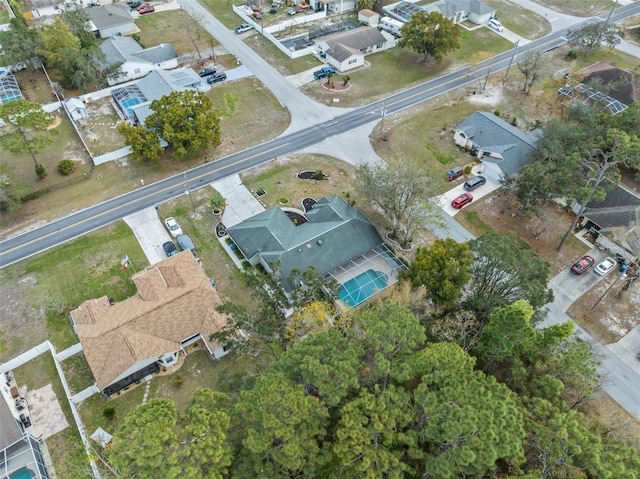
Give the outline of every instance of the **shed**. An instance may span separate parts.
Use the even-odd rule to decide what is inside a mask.
[[[73,97],[65,100],[65,105],[69,115],[72,120],[75,121],[88,118],[88,115],[86,105],[78,98]]]

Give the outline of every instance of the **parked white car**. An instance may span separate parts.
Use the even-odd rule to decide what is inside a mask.
[[[165,219],[165,224],[170,233],[174,238],[182,234],[182,231],[180,226],[177,222],[174,217],[169,217]]]
[[[617,261],[611,257],[607,257],[607,258],[597,265],[594,271],[598,274],[602,276],[606,275],[614,269],[617,265]]]

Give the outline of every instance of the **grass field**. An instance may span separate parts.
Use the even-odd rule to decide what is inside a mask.
[[[227,28],[231,29],[233,28],[242,22],[240,17],[233,12],[231,0],[202,0],[201,2],[204,7],[215,16],[217,20],[224,24]]]
[[[135,287],[131,280],[132,269],[122,270],[120,260],[124,254],[128,255],[137,271],[146,265],[146,259],[137,241],[125,224],[121,222],[86,235],[17,264],[0,269],[0,286],[6,298],[6,310],[3,314],[3,322],[7,343],[7,350],[4,356],[9,358],[49,338],[58,351],[78,342],[68,319],[68,312],[85,300],[106,295],[119,301],[134,294]]]
[[[292,75],[321,65],[319,61],[312,56],[308,55],[298,58],[292,59],[284,54],[271,42],[261,35],[255,34],[245,39],[245,43],[249,46],[265,60],[271,64],[275,68],[283,75]]]
[[[610,11],[614,4],[613,4],[612,0],[591,0],[587,2],[584,0],[537,0],[538,3],[558,12],[576,16],[587,17],[599,15]]]
[[[136,24],[141,30],[139,34],[141,45],[146,48],[170,42],[176,52],[179,56],[187,54],[197,55],[197,48],[202,52],[220,44],[185,12],[181,10],[172,10],[170,11],[157,12],[152,15],[142,15],[136,20]],[[188,34],[191,29],[191,38]]]
[[[397,47],[365,57],[371,66],[348,72],[352,86],[349,90],[337,93],[322,88],[321,82],[308,83],[301,89],[304,93],[325,104],[332,104],[334,98],[339,98],[339,106],[357,106],[381,99],[393,93],[413,86],[468,64],[475,53],[485,51],[495,55],[512,47],[511,43],[488,29],[481,29],[473,31],[461,31],[460,49],[450,53],[439,64],[422,62],[423,56],[410,50]],[[336,80],[340,82],[340,74]]]
[[[504,27],[525,38],[532,40],[539,38],[546,35],[551,32],[551,25],[547,19],[535,13],[508,0],[484,0],[487,5],[496,10],[496,15],[500,20]]]

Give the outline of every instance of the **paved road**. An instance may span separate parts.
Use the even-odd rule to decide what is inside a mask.
[[[143,208],[170,200],[183,194],[185,190],[185,178],[191,189],[196,189],[229,175],[272,160],[276,156],[281,156],[302,150],[330,138],[358,128],[378,119],[384,106],[389,115],[475,81],[488,73],[489,69],[493,72],[506,68],[513,52],[508,51],[478,65],[474,71],[467,67],[390,96],[386,100],[386,105],[381,100],[350,111],[328,109],[328,113],[318,114],[317,105],[300,93],[302,106],[296,116],[300,122],[311,122],[309,115],[313,115],[314,124],[302,130],[298,130],[262,144],[195,168],[184,174],[176,175],[62,218],[53,221],[43,226],[10,238],[0,242],[0,267],[8,265],[118,220]],[[565,44],[564,31],[558,31],[518,49],[519,55],[535,47],[547,51]],[[617,21],[640,12],[640,1],[616,10],[611,21]],[[277,92],[279,83],[286,83],[274,69],[270,72],[255,74],[271,87],[271,80]],[[288,95],[292,89],[288,86],[275,95],[292,110],[299,100],[292,103],[278,95]],[[222,27],[224,31],[217,31],[216,35],[235,35]]]

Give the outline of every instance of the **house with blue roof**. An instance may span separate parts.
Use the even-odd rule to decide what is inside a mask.
[[[280,208],[275,207],[260,213],[228,229],[228,234],[252,266],[260,264],[269,274],[277,274],[286,293],[304,285],[301,279],[304,271],[313,266],[318,276],[328,281],[334,279],[342,285],[337,295],[347,308],[361,303],[377,292],[381,291],[397,281],[397,273],[405,267],[387,247],[373,224],[359,211],[337,196],[326,196],[315,203],[312,209],[304,213],[304,222],[297,224]]]
[[[108,78],[109,85],[113,85],[124,82],[143,77],[153,70],[170,70],[178,67],[178,56],[173,48],[170,44],[162,44],[145,49],[133,38],[125,36],[112,36],[100,44],[101,51],[105,54],[106,61],[109,65],[120,66],[122,73],[118,78]]]
[[[543,133],[539,129],[528,132],[524,132],[492,113],[486,112],[475,112],[466,119],[455,128],[454,141],[459,147],[467,149],[485,165],[483,174],[496,181],[500,181],[505,177],[518,175],[521,169],[532,161],[532,154],[537,148],[537,142]]]

